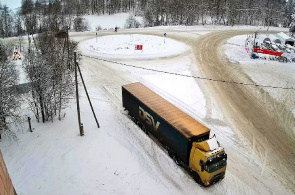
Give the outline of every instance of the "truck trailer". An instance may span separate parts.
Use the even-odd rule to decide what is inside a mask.
[[[160,141],[163,147],[167,150],[169,155],[178,164],[184,167],[198,183],[202,183],[204,186],[208,186],[224,178],[227,164],[227,155],[224,150],[217,141],[215,136],[209,138],[210,129],[200,123],[187,114],[141,83],[134,83],[122,86],[122,98],[123,106],[130,116],[133,121],[147,134],[151,134]]]

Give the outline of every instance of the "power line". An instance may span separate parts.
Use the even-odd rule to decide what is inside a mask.
[[[232,81],[220,80],[216,79],[208,78],[197,76],[188,75],[177,73],[170,72],[148,68],[141,67],[133,65],[123,63],[109,60],[104,59],[96,57],[89,56],[81,54],[81,56],[82,56],[99,60],[107,62],[121,65],[134,68],[146,70],[156,72],[168,74],[173,75],[186,77],[191,78],[216,82],[224,83],[241,85],[248,86],[252,86],[266,88],[280,89],[289,90],[295,90],[295,88],[291,87],[272,86],[268,85],[255,84],[251,83],[247,83]]]

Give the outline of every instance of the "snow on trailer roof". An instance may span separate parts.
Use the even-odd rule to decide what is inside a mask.
[[[123,87],[138,99],[155,113],[175,128],[183,135],[187,138],[191,138],[197,136],[206,135],[211,131],[206,127],[178,108],[144,85],[140,83],[131,83],[133,84],[124,85]]]
[[[290,38],[289,36],[282,32],[278,33],[277,36],[281,39],[285,41],[293,41],[294,43],[294,39]]]

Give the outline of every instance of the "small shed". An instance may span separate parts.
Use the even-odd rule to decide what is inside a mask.
[[[284,44],[288,44],[292,46],[294,46],[294,44],[295,40],[291,38],[287,35],[285,33],[281,32],[282,33],[278,33],[277,36],[282,42]]]
[[[264,43],[270,44],[271,43],[271,39],[265,35],[260,35],[256,38],[259,40]]]
[[[276,37],[278,36],[272,35],[267,36],[269,37],[272,43],[280,44],[283,42],[279,39],[281,38]]]

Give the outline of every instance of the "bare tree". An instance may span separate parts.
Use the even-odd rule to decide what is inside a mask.
[[[54,33],[50,32],[39,34],[35,39],[35,43],[31,50],[26,55],[26,62],[25,60],[26,71],[31,84],[31,92],[32,98],[31,105],[37,119],[38,121],[40,116],[43,123],[50,120],[53,121],[56,115],[61,120],[61,112],[68,104],[68,100],[73,96],[74,82],[72,76],[72,71],[70,67],[73,67],[73,51],[77,48],[77,44],[64,39],[56,38]],[[67,59],[69,55],[71,59]]]
[[[13,35],[13,15],[11,10],[5,5],[2,7],[0,7],[0,33],[3,38],[5,37],[9,37]]]
[[[16,122],[19,117],[17,113],[17,109],[19,108],[19,103],[16,96],[15,89],[15,85],[17,84],[18,76],[16,69],[15,71],[15,66],[12,65],[8,58],[9,55],[8,55],[11,50],[11,48],[9,48],[2,43],[0,41],[0,97],[0,140],[3,133],[7,133],[9,135],[15,135],[10,131],[9,124]]]

